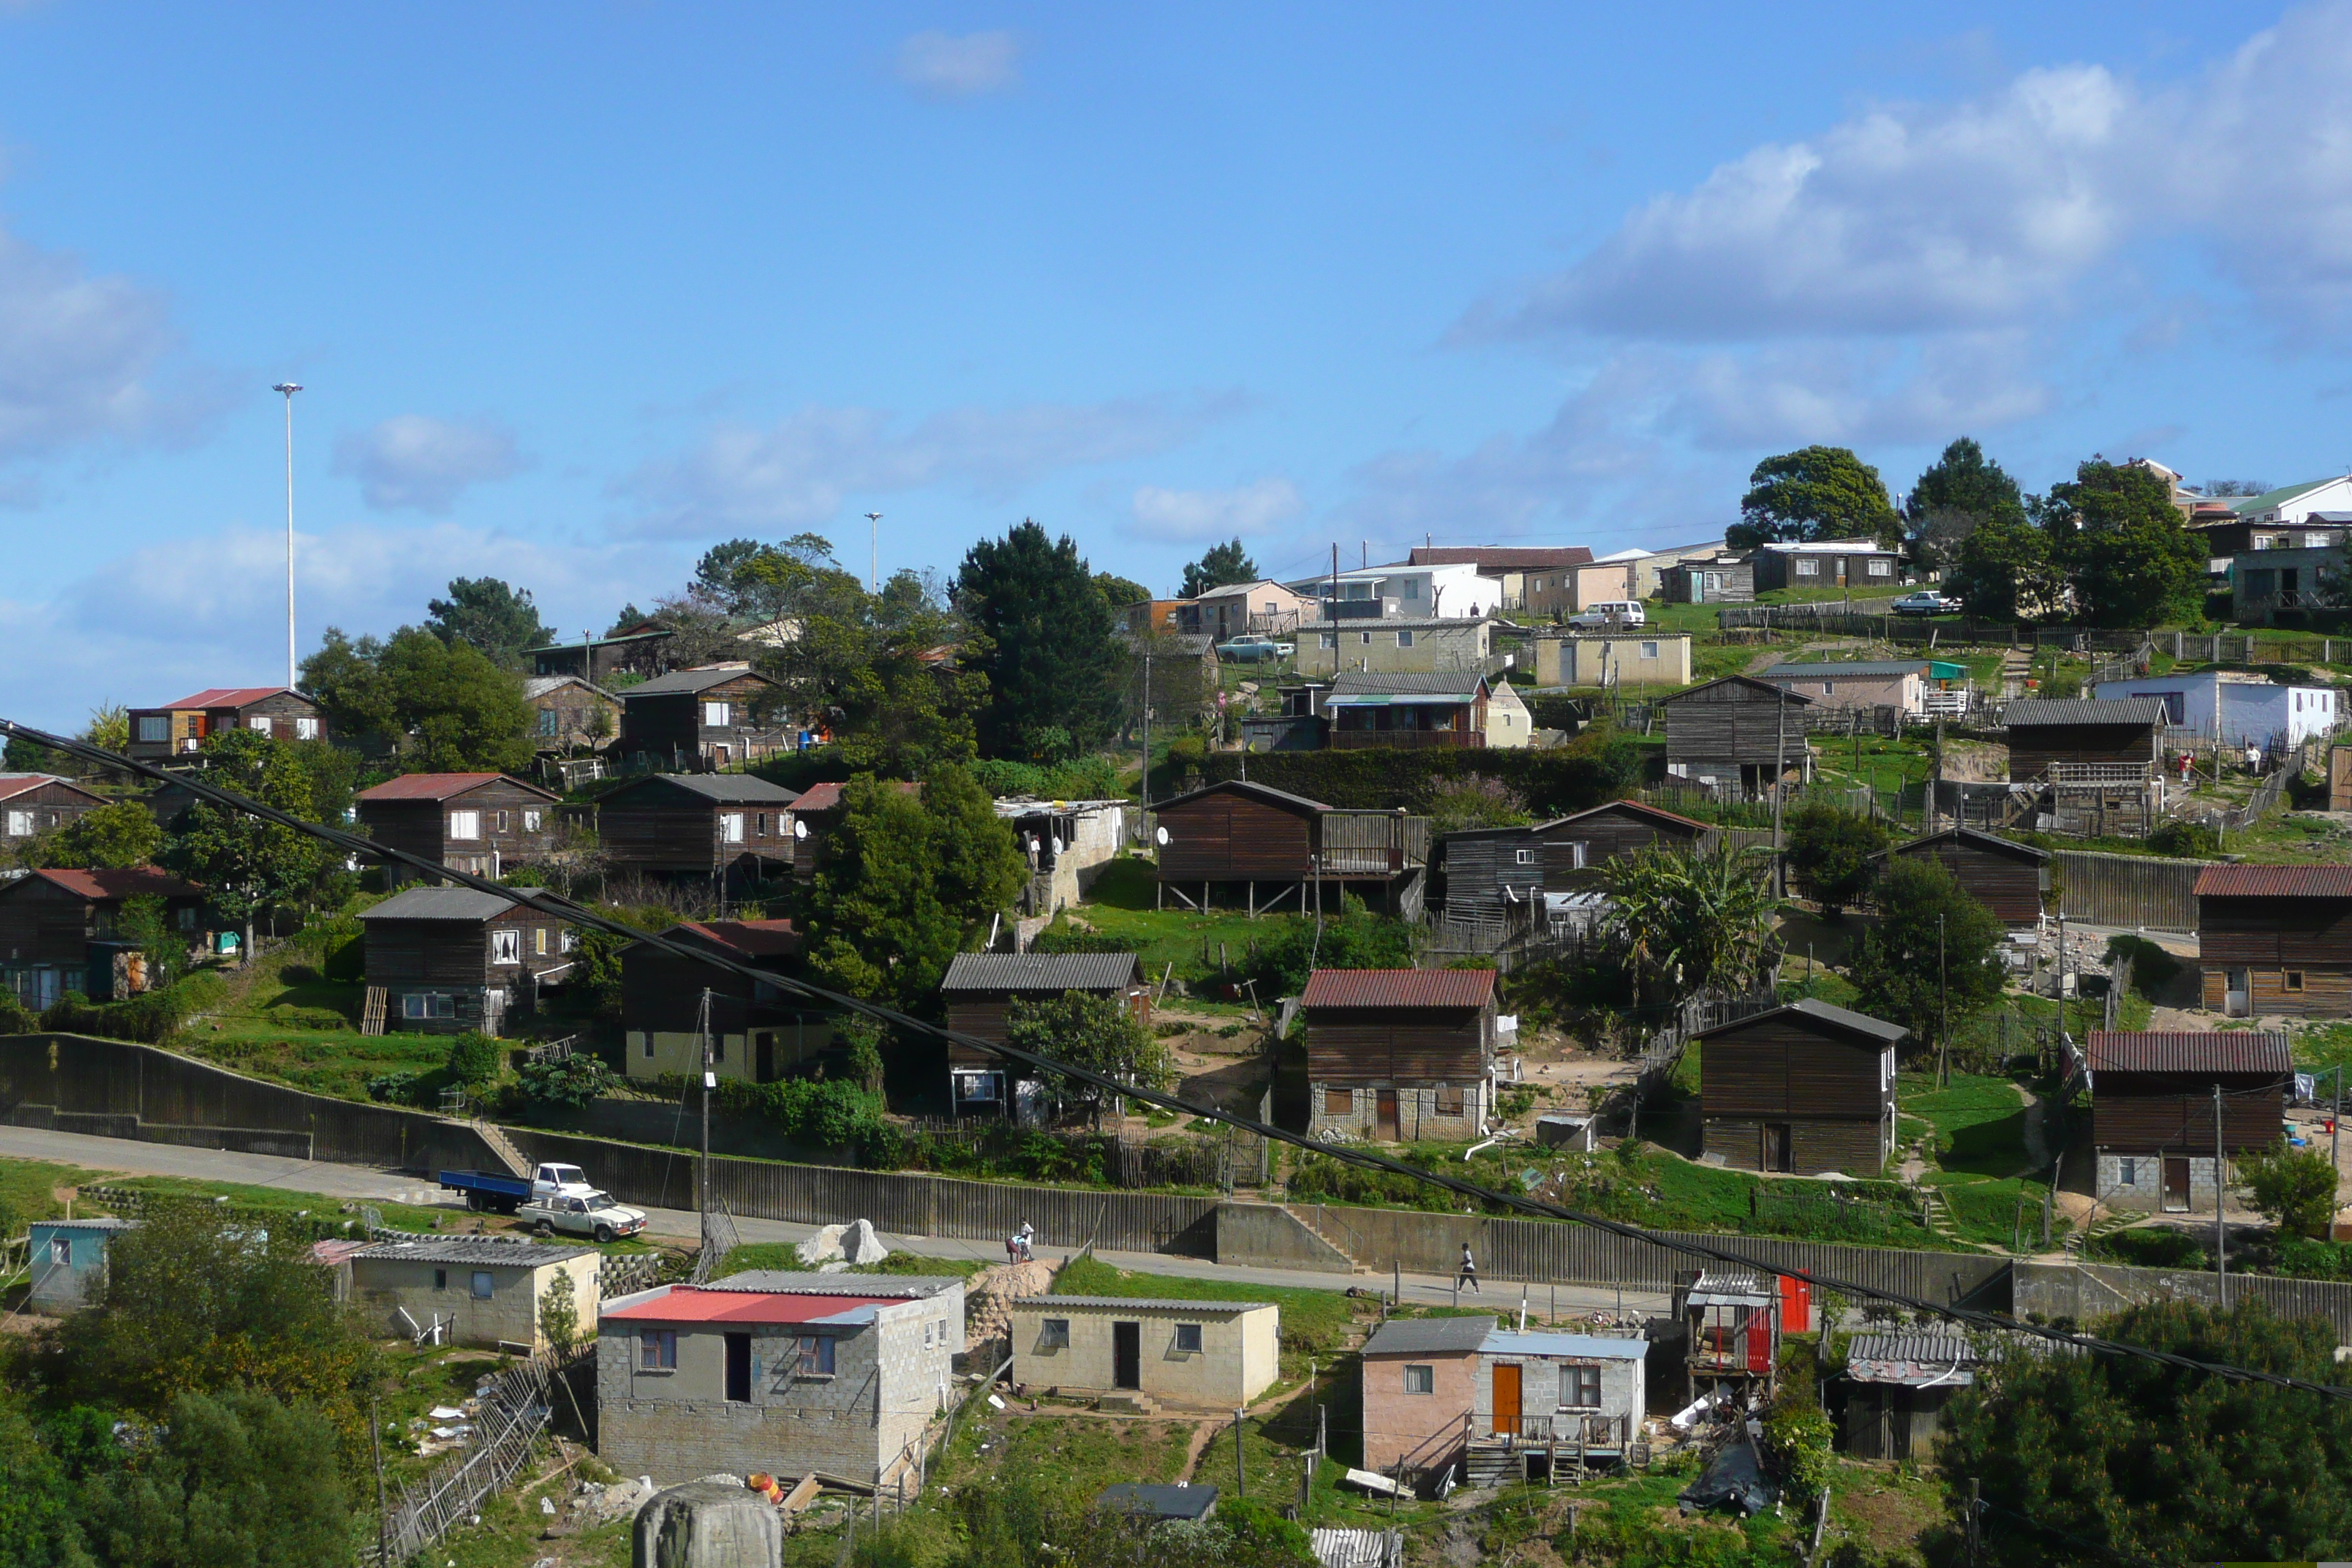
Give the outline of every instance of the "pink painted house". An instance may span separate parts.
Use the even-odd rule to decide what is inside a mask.
[[[1458,1460],[1469,1435],[1465,1421],[1479,1403],[1480,1347],[1496,1327],[1493,1318],[1480,1316],[1390,1321],[1367,1341],[1361,1358],[1364,1468],[1385,1474],[1402,1469],[1408,1478],[1442,1471]]]

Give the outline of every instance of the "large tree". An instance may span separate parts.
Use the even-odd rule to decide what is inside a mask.
[[[1734,549],[1751,549],[1763,542],[1871,537],[1893,544],[1900,524],[1878,470],[1864,462],[1849,448],[1815,446],[1765,458],[1751,471],[1750,487],[1741,500],[1742,522],[1727,531],[1727,541]]]
[[[2061,605],[2064,584],[2052,565],[2050,535],[2028,522],[1996,518],[1973,528],[1960,542],[1942,584],[1960,599],[1969,617],[2004,622],[2046,613]]]
[[[23,865],[35,868],[123,868],[146,865],[163,851],[166,839],[152,813],[139,801],[126,799],[98,806],[25,846],[19,852]]]
[[[1920,474],[1906,500],[1905,518],[1917,556],[1924,566],[1949,565],[1963,540],[1988,522],[2024,523],[2027,516],[2022,493],[2016,480],[1986,457],[1977,440],[1964,437],[1950,443],[1938,458]]]
[[[321,1568],[352,1561],[349,1507],[330,1425],[313,1409],[289,1406],[265,1394],[232,1391],[216,1397],[184,1394],[119,1468],[83,1485],[88,1535],[108,1563],[121,1566],[252,1563],[257,1568]]]
[[[1237,536],[1228,542],[1211,546],[1199,560],[1186,564],[1180,591],[1181,597],[1192,598],[1221,586],[1259,581],[1258,569]]]
[[[1960,887],[1944,863],[1927,856],[1892,857],[1874,889],[1880,921],[1865,933],[1851,971],[1863,1012],[1907,1026],[1916,1039],[1931,1043],[1944,1038],[1945,1020],[1955,1026],[2000,996],[2005,975],[2000,949],[2007,932],[1999,918]]]
[[[1106,602],[1116,612],[1123,612],[1127,607],[1150,601],[1153,595],[1143,584],[1112,573],[1097,571],[1093,577]],[[1124,615],[1114,617],[1123,623]]]
[[[1726,843],[1713,849],[1694,852],[1657,847],[1612,861],[1603,876],[1621,925],[1631,942],[1631,965],[1646,990],[1671,1002],[1706,991],[1735,994],[1753,984],[1762,971],[1775,906],[1759,851],[1737,849]]]
[[[408,765],[425,771],[514,771],[530,765],[533,716],[517,677],[467,640],[446,641],[425,628],[404,626],[385,642],[366,637],[354,641],[337,628],[328,628],[320,648],[302,666],[300,689],[319,702],[332,731],[345,740],[397,752]]]
[[[1177,1076],[1168,1048],[1144,1029],[1123,1001],[1072,991],[1059,996],[1035,1000],[1015,999],[1010,1006],[1006,1032],[1006,1043],[1139,1087],[1165,1090]],[[1048,1093],[1057,1100],[1074,1100],[1092,1108],[1098,1126],[1106,1108],[1106,1096],[1057,1074],[1046,1074],[1043,1081]]]
[[[1969,1493],[1960,1477],[1981,1488],[1982,1558],[1988,1568],[2024,1568],[2054,1563],[2282,1562],[2340,1557],[2352,1534],[2352,1402],[2255,1383],[2233,1382],[2168,1364],[2118,1355],[2034,1353],[2020,1346],[1979,1371],[1946,1410],[1939,1462],[1957,1514]],[[2321,1318],[2276,1319],[2259,1300],[2245,1300],[2228,1314],[2179,1301],[2131,1307],[2096,1325],[2103,1336],[2194,1359],[2280,1373],[2330,1386],[2342,1383],[2333,1327]]]
[[[2199,618],[2207,571],[2206,546],[2188,531],[2173,500],[2170,482],[2147,468],[2118,465],[2095,458],[2079,465],[2075,479],[2053,485],[2040,505],[2040,521],[2051,539],[2052,558],[2066,572],[2080,613],[2092,624],[2104,626],[2154,627],[2174,621]]]
[[[979,725],[981,749],[985,755],[1050,763],[1101,745],[1118,728],[1125,657],[1113,637],[1113,615],[1071,538],[1051,539],[1038,524],[1026,520],[1000,540],[983,540],[968,551],[958,576],[954,602],[975,633],[968,661],[988,678],[989,696]]]
[[[331,862],[320,842],[293,828],[264,821],[246,812],[197,800],[181,816],[162,858],[169,868],[205,888],[212,906],[243,929],[243,961],[251,963],[255,919],[265,910],[293,905],[311,892]],[[207,782],[301,819],[317,821],[310,777],[289,746],[246,730],[229,730],[209,738],[204,748]]]
[[[495,578],[457,578],[448,583],[448,598],[428,600],[427,628],[446,643],[467,643],[503,668],[521,668],[525,652],[552,642],[552,629],[542,625],[530,594]]]
[[[1875,868],[1873,857],[1888,845],[1889,834],[1874,818],[1844,810],[1825,802],[1806,802],[1788,810],[1785,817],[1788,868],[1801,879],[1830,918],[1835,918],[1869,890]]]

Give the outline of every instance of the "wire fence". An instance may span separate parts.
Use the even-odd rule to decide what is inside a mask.
[[[381,1520],[374,1560],[379,1568],[394,1568],[437,1543],[452,1526],[476,1516],[483,1500],[515,1482],[551,1417],[551,1386],[594,1354],[593,1346],[568,1352],[542,1352],[505,1370],[481,1395],[469,1444],[404,1489]]]

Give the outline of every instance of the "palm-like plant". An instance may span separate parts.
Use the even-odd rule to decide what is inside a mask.
[[[1606,880],[1620,925],[1629,940],[1629,959],[1643,988],[1673,1002],[1701,992],[1738,989],[1754,981],[1764,967],[1776,906],[1765,872],[1766,852],[1759,848],[1737,849],[1720,841],[1712,849],[1692,852],[1653,847],[1611,864]]]

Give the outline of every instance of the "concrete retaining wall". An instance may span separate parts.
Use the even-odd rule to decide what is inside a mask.
[[[1357,1262],[1285,1208],[1274,1205],[1229,1202],[1218,1205],[1214,1223],[1214,1255],[1219,1264],[1353,1272]]]

